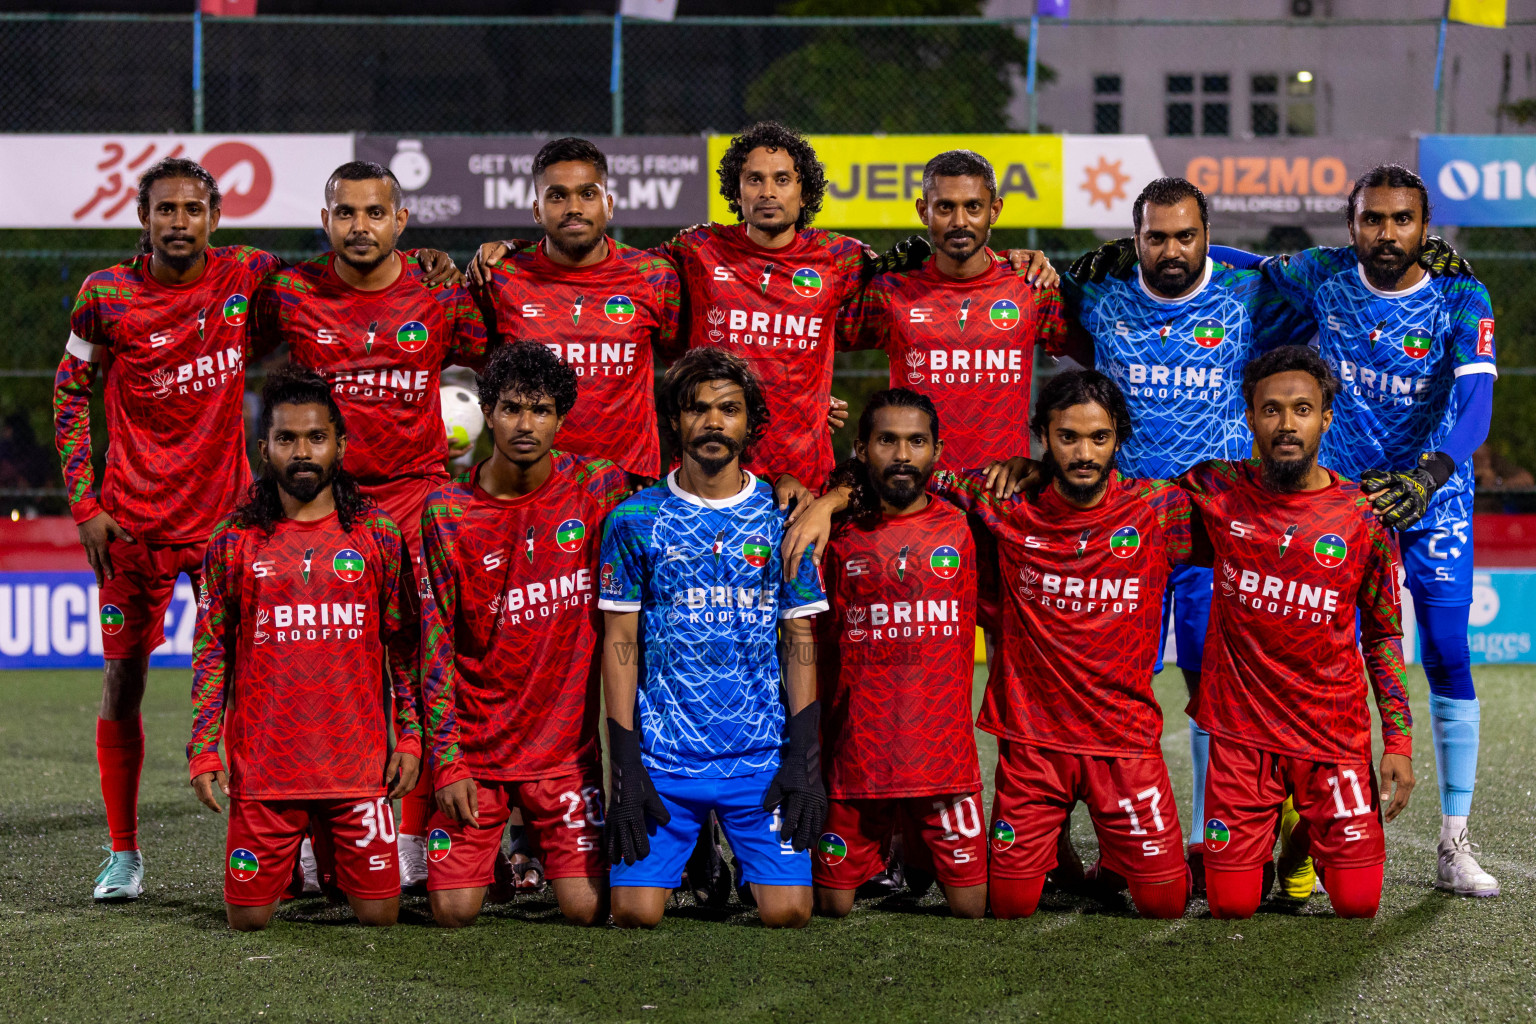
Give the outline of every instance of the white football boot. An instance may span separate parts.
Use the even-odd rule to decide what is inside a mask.
[[[102,869],[96,879],[93,895],[97,901],[126,901],[140,898],[143,891],[144,866],[141,851],[113,851],[108,847],[103,847],[109,855],[102,865]]]
[[[1438,849],[1438,873],[1436,883],[1437,888],[1450,891],[1462,896],[1479,897],[1497,897],[1500,893],[1500,887],[1496,879],[1481,868],[1472,852],[1480,847],[1469,841],[1467,829],[1463,829],[1453,839],[1441,839]]]
[[[303,879],[302,895],[315,895],[321,893],[317,862],[314,852],[311,838],[307,836],[301,842],[299,854],[299,864]]]
[[[400,833],[398,837],[398,856],[401,888],[417,890],[425,886],[428,875],[427,850],[427,841],[425,837]]]

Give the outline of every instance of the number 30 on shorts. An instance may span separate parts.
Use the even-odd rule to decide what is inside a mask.
[[[365,835],[353,842],[359,848],[367,847],[377,838],[388,844],[396,841],[396,833],[391,804],[387,797],[381,797],[374,801],[365,801],[352,807],[352,813],[361,815],[361,824],[366,831]],[[389,854],[373,855],[369,857],[371,871],[386,870],[391,864]]]

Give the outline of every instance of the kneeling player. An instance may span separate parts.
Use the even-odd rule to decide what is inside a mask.
[[[1213,917],[1247,918],[1262,900],[1262,869],[1275,845],[1282,803],[1291,795],[1301,819],[1292,840],[1309,852],[1339,917],[1373,917],[1379,907],[1385,851],[1378,783],[1371,764],[1371,726],[1362,673],[1370,678],[1382,724],[1381,779],[1394,790],[1384,817],[1390,822],[1406,805],[1413,783],[1410,722],[1402,656],[1396,544],[1357,485],[1316,464],[1321,438],[1330,426],[1338,380],[1314,349],[1288,345],[1257,358],[1244,370],[1243,391],[1259,457],[1245,462],[1206,462],[1181,477],[1210,535],[1217,583],[1201,688],[1191,703],[1191,715],[1213,736],[1205,800],[1206,884]]]
[[[610,462],[552,455],[550,445],[577,399],[577,377],[573,368],[542,344],[521,341],[498,349],[479,382],[479,396],[495,441],[491,457],[430,497],[421,532],[431,586],[423,601],[424,697],[438,810],[429,823],[427,885],[434,917],[441,926],[459,927],[476,919],[492,880],[503,831],[514,809],[518,809],[566,919],[582,924],[600,924],[608,919],[606,865],[601,849],[602,777],[597,738],[599,613],[596,604],[597,529],[625,491],[625,473]]]
[[[343,419],[326,381],[312,371],[291,367],[270,375],[264,388],[259,444],[264,466],[244,505],[214,531],[205,557],[194,661],[194,729],[188,752],[192,785],[202,803],[219,812],[215,788],[230,798],[225,899],[229,924],[235,930],[259,930],[268,924],[290,879],[302,839],[312,819],[333,838],[338,882],[362,924],[393,925],[398,915],[399,889],[396,836],[390,801],[411,789],[418,775],[421,743],[415,677],[419,630],[406,611],[410,564],[397,526],[359,494],[355,481],[340,467],[347,443]],[[386,659],[394,693],[396,749],[389,752],[388,697],[380,685]],[[217,752],[227,713],[228,776]]]
[[[938,415],[930,398],[898,387],[872,395],[861,416],[855,462],[847,464],[855,482],[853,513],[837,524],[826,552],[829,613],[818,618],[818,662],[829,809],[813,863],[816,906],[819,913],[840,917],[851,912],[856,889],[884,868],[880,847],[901,824],[909,861],[931,864],[955,916],[979,919],[986,910],[987,861],[980,774],[970,713],[975,641],[976,555],[965,515],[925,493],[941,450]],[[799,557],[786,549],[786,572]]]
[[[1092,370],[1058,374],[1043,389],[1030,427],[1046,446],[1047,488],[1004,502],[989,493],[985,475],[939,471],[930,486],[937,494],[980,516],[997,540],[1005,595],[1001,636],[977,726],[999,737],[989,888],[991,908],[997,918],[1027,917],[1036,910],[1047,872],[1056,866],[1057,837],[1077,801],[1086,802],[1102,848],[1100,877],[1124,878],[1140,914],[1168,919],[1184,914],[1188,889],[1182,837],[1168,773],[1161,756],[1162,716],[1153,694],[1151,668],[1160,638],[1161,596],[1172,568],[1190,559],[1190,500],[1169,483],[1127,479],[1113,469],[1115,455],[1132,430],[1123,396],[1109,378]],[[837,507],[847,492],[839,487],[817,503],[790,535],[795,546],[819,538],[824,509]]]

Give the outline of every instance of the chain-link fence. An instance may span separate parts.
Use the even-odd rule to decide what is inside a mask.
[[[817,133],[1017,132],[1029,124],[1027,19],[688,19],[672,24],[624,22],[616,90],[611,89],[615,34],[611,18],[267,18],[194,22],[189,16],[0,16],[0,132],[319,132],[677,134],[728,131],[769,116]],[[1452,29],[1445,88],[1438,97],[1431,82],[1436,20],[1162,21],[1139,19],[1041,24],[1040,129],[1210,136],[1347,135],[1363,117],[1381,120],[1375,136],[1433,130],[1439,117],[1448,131],[1516,130],[1526,87],[1508,53],[1491,99],[1467,84],[1498,73],[1498,50],[1532,23],[1518,23],[1492,47]],[[63,511],[51,444],[51,380],[68,326],[68,309],[85,274],[132,251],[133,231],[0,231],[0,319],[8,340],[0,350],[0,506]],[[1499,452],[1525,467],[1536,464],[1536,238],[1510,231],[1466,231],[1456,243],[1473,254],[1494,298],[1503,366],[1492,439]],[[299,258],[326,245],[316,231],[224,229],[219,242],[246,242]],[[855,401],[884,382],[882,356],[865,353],[840,358],[836,390]],[[462,264],[486,231],[412,228],[407,243],[446,249]],[[1089,232],[1042,232],[1034,238],[1062,262],[1094,241]],[[1344,72],[1297,72],[1363,64],[1369,87],[1355,90]],[[1168,54],[1191,54],[1186,72],[1163,74]],[[630,229],[626,241],[642,245],[661,240],[665,232]],[[1025,244],[1025,232],[999,232],[996,247]],[[895,231],[860,233],[878,248],[895,239]]]

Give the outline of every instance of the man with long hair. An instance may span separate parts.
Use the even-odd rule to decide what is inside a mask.
[[[411,584],[410,562],[397,526],[364,495],[343,465],[347,444],[346,425],[326,379],[312,371],[290,366],[274,373],[264,385],[259,444],[263,467],[244,504],[213,532],[204,564],[194,656],[194,731],[187,749],[192,786],[202,804],[221,814],[218,793],[230,799],[224,890],[229,925],[236,930],[260,930],[270,921],[288,884],[310,821],[333,846],[337,880],[362,924],[389,925],[397,920],[400,883],[391,800],[410,790],[418,775],[421,751],[417,666],[419,627],[406,598]],[[393,690],[394,748],[390,750],[390,695],[379,684],[387,676]],[[223,738],[228,769],[218,753]]]

